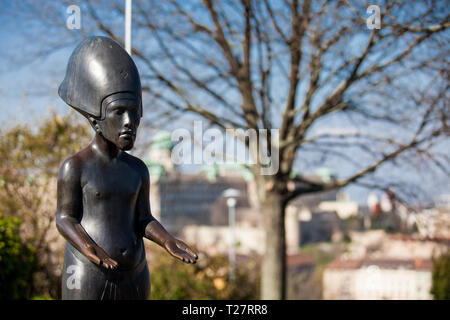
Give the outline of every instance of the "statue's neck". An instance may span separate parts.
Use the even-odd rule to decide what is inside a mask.
[[[104,157],[105,159],[112,160],[118,157],[120,153],[121,150],[113,143],[104,138],[103,136],[97,133],[96,133],[91,145],[96,152],[98,152],[100,156]]]

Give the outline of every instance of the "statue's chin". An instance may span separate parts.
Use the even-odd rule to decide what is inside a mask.
[[[126,138],[119,138],[119,139],[116,144],[119,149],[126,151],[132,149],[134,145],[134,139]]]
[[[133,143],[129,143],[127,144],[121,144],[118,146],[121,150],[126,151],[130,150],[132,149],[134,144]]]

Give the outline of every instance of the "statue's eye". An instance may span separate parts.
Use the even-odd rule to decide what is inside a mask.
[[[124,110],[122,109],[116,109],[115,114],[120,115],[122,115],[124,112]]]

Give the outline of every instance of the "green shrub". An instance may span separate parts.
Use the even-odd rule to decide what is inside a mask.
[[[35,260],[33,252],[33,247],[23,243],[19,235],[20,219],[13,217],[3,217],[0,213],[0,299],[23,299],[27,298],[27,292],[30,287],[32,278],[32,272],[35,266]]]
[[[258,270],[257,266],[249,264],[241,264],[236,269],[235,282],[229,282],[229,276],[228,259],[220,256],[216,256],[210,257],[202,255],[197,263],[193,265],[185,264],[170,256],[167,252],[158,250],[152,250],[154,253],[150,259],[149,263],[151,275],[151,299],[172,300],[201,299],[199,300],[232,299],[259,299],[259,277],[250,270]]]
[[[35,296],[30,299],[32,300],[54,300],[54,299],[47,295],[37,295],[39,296]]]
[[[432,274],[432,284],[431,293],[435,300],[450,300],[450,251],[447,252],[434,260]]]
[[[92,136],[92,131],[87,123],[73,111],[64,117],[54,116],[44,119],[39,119],[34,126],[19,124],[5,130],[0,128],[1,139],[0,140],[0,212],[6,217],[15,217],[21,219],[21,235],[22,242],[33,246],[36,263],[33,273],[33,280],[28,293],[29,298],[36,296],[49,296],[55,299],[60,296],[61,284],[61,278],[60,274],[64,251],[64,240],[57,232],[55,222],[54,224],[57,193],[56,183],[59,168],[63,160],[89,143]],[[3,287],[3,279],[0,286]],[[2,274],[6,273],[1,269]]]

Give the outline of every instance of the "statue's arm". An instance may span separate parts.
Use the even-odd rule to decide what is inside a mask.
[[[74,158],[65,161],[61,167],[58,175],[57,190],[57,202],[56,225],[58,230],[62,236],[91,261],[98,265],[103,265],[104,267],[113,269],[117,267],[117,262],[110,258],[104,250],[97,245],[91,239],[80,223],[82,212],[82,193],[80,181],[81,172],[79,163]]]
[[[196,253],[187,245],[182,241],[173,237],[165,229],[151,214],[149,199],[150,181],[148,170],[144,163],[142,170],[142,182],[138,197],[137,207],[139,220],[139,225],[144,237],[156,243],[167,250],[171,255],[187,263],[195,263],[198,257]]]

